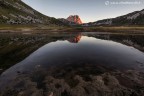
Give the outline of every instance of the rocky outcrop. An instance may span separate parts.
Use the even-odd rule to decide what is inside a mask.
[[[77,15],[70,15],[67,19],[68,21],[73,22],[77,24],[82,24],[82,22],[79,16]]]

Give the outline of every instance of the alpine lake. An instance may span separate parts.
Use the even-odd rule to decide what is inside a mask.
[[[51,33],[0,33],[0,73],[1,71],[0,80],[0,96],[63,96],[143,96],[144,92],[144,34],[129,34],[117,33],[95,32],[84,32],[80,33],[76,32],[62,32],[60,33],[56,32]]]

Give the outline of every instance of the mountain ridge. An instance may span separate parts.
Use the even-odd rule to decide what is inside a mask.
[[[18,0],[0,0],[0,24],[38,24],[55,25],[61,26],[70,25],[74,25],[91,26],[99,26],[103,25],[114,26],[119,26],[136,25],[144,25],[144,9],[139,11],[135,11],[127,14],[125,15],[119,16],[115,18],[112,18],[100,20],[93,22],[87,23],[83,23],[78,15],[70,15],[67,19],[63,18],[55,19],[57,18],[47,16],[37,11],[23,2],[24,1]]]
[[[69,17],[65,18],[61,18],[57,19],[59,20],[66,24],[71,26],[75,26],[83,24],[81,19],[79,15],[70,15]]]
[[[0,24],[40,24],[55,25],[64,25],[63,22],[60,21],[52,17],[47,16],[37,11],[23,2],[24,1],[18,0],[0,0]]]
[[[120,16],[113,18],[104,19],[93,22],[85,23],[84,26],[94,26],[99,25],[97,26],[102,25],[109,25],[116,26],[114,25],[118,26],[133,25],[144,25],[144,9],[143,9],[139,11],[136,11],[129,13],[125,15]]]

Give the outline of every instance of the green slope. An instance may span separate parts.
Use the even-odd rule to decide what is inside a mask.
[[[20,0],[0,0],[0,24],[41,24],[56,25],[62,25],[64,24],[60,21],[52,17],[49,17],[42,14],[35,10],[29,6],[25,4],[25,3]]]

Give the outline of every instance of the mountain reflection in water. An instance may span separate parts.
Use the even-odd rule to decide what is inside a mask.
[[[41,82],[34,77],[32,77],[36,74],[41,76],[38,78],[43,78],[43,79],[48,76],[52,76],[55,78],[62,79],[62,78],[70,84],[70,86],[74,86],[73,84],[71,85],[70,81],[71,76],[74,76],[79,75],[84,77],[82,78],[85,78],[91,75],[98,75],[103,74],[107,72],[113,72],[131,70],[141,71],[142,72],[144,68],[141,66],[144,65],[144,54],[138,50],[132,47],[127,46],[116,42],[98,39],[93,37],[81,36],[81,34],[79,34],[73,38],[68,39],[68,40],[52,42],[47,44],[36,51],[26,58],[26,59],[7,70],[1,75],[0,79],[0,83],[1,89],[11,86],[10,88],[16,86],[20,79],[19,78],[30,78],[35,78],[33,82]]]
[[[78,43],[80,40],[82,36],[83,35],[79,34],[74,37],[67,40],[70,42],[73,43]]]

